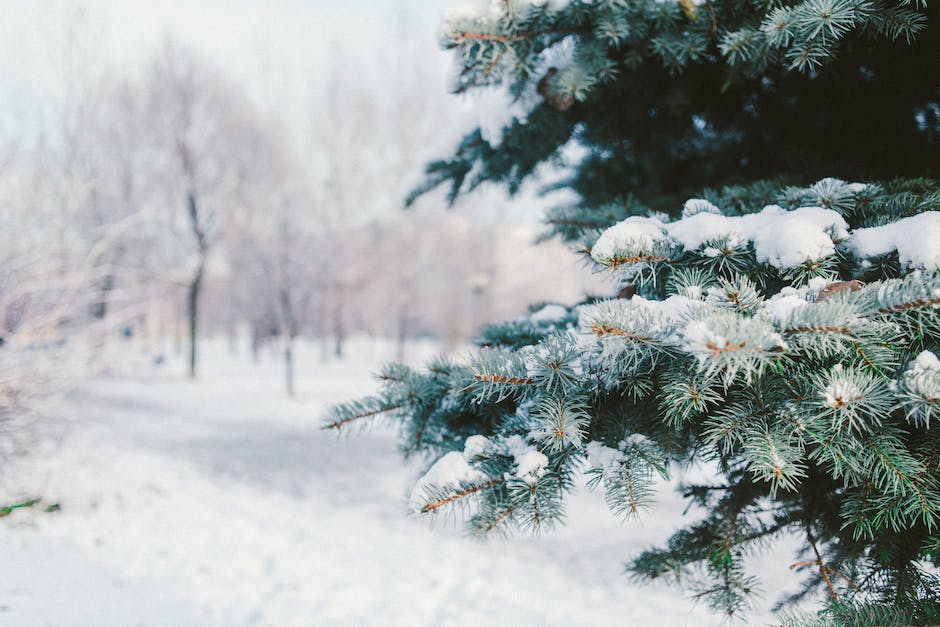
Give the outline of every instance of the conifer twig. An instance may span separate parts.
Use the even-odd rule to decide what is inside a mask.
[[[526,377],[519,377],[495,374],[482,373],[478,374],[473,374],[473,381],[492,383],[499,383],[515,385],[533,385],[536,383],[534,379]]]
[[[506,478],[499,477],[483,483],[476,485],[456,493],[452,495],[422,506],[420,512],[425,513],[432,512],[448,504],[504,482]]]
[[[360,419],[395,410],[403,407],[403,404],[399,403],[355,414],[327,424],[325,428],[330,429],[337,429],[349,423]]]

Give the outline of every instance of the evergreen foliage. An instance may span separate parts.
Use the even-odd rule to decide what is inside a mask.
[[[403,451],[437,460],[415,490],[415,510],[433,516],[450,512],[468,519],[475,534],[548,529],[564,517],[565,496],[581,472],[620,519],[639,517],[652,505],[657,481],[689,466],[712,468],[715,476],[680,488],[703,515],[660,546],[634,557],[627,568],[636,580],[674,579],[728,617],[743,615],[760,583],[744,562],[777,536],[798,535],[804,547],[791,568],[803,579],[802,591],[780,606],[814,593],[828,599],[819,614],[786,614],[785,624],[919,624],[940,622],[940,440],[936,427],[940,379],[940,180],[913,177],[936,172],[938,118],[937,35],[927,27],[928,7],[918,2],[831,0],[788,2],[611,0],[591,2],[495,2],[492,12],[454,18],[445,28],[445,41],[464,63],[457,89],[504,83],[521,99],[534,90],[542,100],[523,121],[514,120],[496,146],[477,132],[465,138],[453,158],[431,163],[427,188],[450,181],[452,196],[489,179],[514,187],[572,138],[589,152],[567,183],[584,202],[548,210],[549,231],[574,244],[597,269],[619,277],[623,297],[535,309],[527,317],[484,329],[469,360],[437,360],[421,371],[395,364],[379,374],[384,385],[378,395],[330,409],[326,426],[339,431],[388,415],[401,425]],[[868,184],[823,177],[810,185],[795,183],[826,170]],[[684,203],[688,190],[711,187]]]
[[[486,331],[486,341],[465,366],[440,360],[421,372],[395,365],[380,375],[386,386],[378,396],[332,410],[329,427],[340,428],[385,411],[400,420],[405,452],[426,451],[433,457],[461,455],[470,474],[425,487],[416,509],[427,514],[456,509],[466,513],[475,532],[543,529],[563,517],[565,494],[578,471],[584,471],[618,517],[639,517],[653,502],[655,477],[668,477],[675,468],[700,463],[715,465],[721,476],[712,483],[683,486],[683,493],[708,516],[674,535],[666,546],[636,556],[629,568],[638,579],[676,578],[719,610],[734,615],[745,609],[757,582],[741,563],[773,537],[797,532],[805,539],[805,552],[795,567],[806,574],[805,592],[823,589],[834,603],[827,611],[831,620],[899,612],[907,622],[930,622],[940,617],[936,567],[940,562],[940,438],[930,428],[940,397],[940,279],[936,267],[916,269],[902,264],[896,251],[871,258],[858,256],[856,242],[868,229],[860,227],[840,233],[829,256],[784,269],[759,259],[753,241],[721,242],[723,253],[712,257],[713,240],[687,250],[677,239],[615,242],[609,256],[603,239],[637,218],[629,218],[599,236],[591,251],[599,266],[636,285],[638,296],[582,304],[547,324],[539,314]],[[890,228],[916,216],[940,217],[926,200],[935,196],[939,184],[929,181],[860,186],[827,179],[807,188],[784,188],[762,202],[828,204],[831,218]],[[679,234],[695,214],[663,224]],[[726,220],[732,211],[710,214]]]
[[[937,16],[937,7],[918,0],[819,0],[756,2],[749,0],[600,0],[593,2],[495,0],[489,13],[453,16],[443,27],[443,45],[455,50],[461,65],[455,90],[466,91],[503,83],[532,110],[508,121],[501,142],[491,143],[479,129],[464,137],[452,156],[430,163],[428,180],[413,195],[447,183],[451,199],[487,180],[503,183],[514,192],[540,163],[565,161],[564,146],[574,142],[588,152],[572,164],[572,176],[557,185],[575,190],[592,210],[623,201],[628,194],[657,206],[672,206],[708,187],[748,184],[763,180],[806,182],[829,176],[866,180],[935,174],[940,129],[940,31],[927,28],[928,16]],[[598,218],[577,213],[588,223]]]

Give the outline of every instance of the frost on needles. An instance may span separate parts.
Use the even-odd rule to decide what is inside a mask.
[[[684,582],[721,612],[737,613],[745,608],[756,582],[741,561],[774,536],[798,532],[806,544],[806,590],[821,589],[835,601],[881,600],[886,590],[915,606],[934,603],[939,583],[935,569],[940,532],[940,449],[935,408],[940,401],[940,273],[931,247],[918,247],[922,229],[937,229],[940,212],[926,211],[892,221],[884,209],[876,226],[853,230],[847,226],[874,188],[837,182],[848,190],[839,211],[817,207],[782,208],[788,198],[813,199],[821,186],[783,190],[767,207],[729,216],[697,199],[686,204],[705,209],[678,219],[630,218],[602,232],[591,251],[598,266],[638,286],[636,296],[585,303],[563,313],[557,304],[487,332],[488,342],[466,361],[436,361],[420,372],[397,365],[380,374],[386,389],[376,397],[334,408],[327,419],[332,428],[346,427],[384,412],[401,424],[403,450],[438,458],[413,492],[413,509],[426,514],[462,516],[477,534],[549,528],[564,517],[565,495],[582,471],[602,493],[613,513],[626,520],[640,516],[652,505],[654,479],[695,461],[714,465],[724,479],[713,485],[685,485],[682,492],[708,514],[705,519],[675,534],[666,546],[635,557],[629,568],[638,579],[666,578]],[[689,228],[710,215],[708,228]]]

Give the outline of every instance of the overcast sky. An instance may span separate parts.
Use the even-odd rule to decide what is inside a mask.
[[[403,37],[423,52],[423,58],[440,71],[440,92],[446,92],[446,69],[450,57],[437,47],[437,31],[441,16],[452,0],[151,0],[0,0],[0,91],[7,105],[20,104],[61,83],[58,73],[66,71],[70,62],[87,64],[90,71],[132,69],[148,60],[156,47],[168,36],[200,51],[253,91],[269,89],[274,82],[279,89],[309,84],[309,77],[321,72],[328,63],[334,63],[339,50],[367,61],[381,60]],[[68,37],[74,38],[70,49],[80,54],[66,53]]]
[[[404,57],[426,66],[420,74],[432,82],[420,98],[440,98],[454,113],[453,128],[441,129],[441,145],[429,147],[428,156],[444,156],[460,135],[488,109],[476,99],[457,98],[448,94],[453,66],[452,56],[438,47],[438,31],[442,16],[452,6],[487,0],[0,0],[0,133],[22,134],[47,104],[62,98],[69,72],[85,80],[109,72],[137,76],[167,37],[192,48],[236,80],[248,95],[299,122],[306,118],[311,88],[335,65],[346,67],[357,80],[372,82],[377,97],[381,97],[383,83],[394,90],[394,73],[387,70],[397,48],[407,45],[413,50]],[[512,213],[526,222],[536,220],[544,203],[525,192],[512,203]],[[505,219],[509,206],[499,211]]]

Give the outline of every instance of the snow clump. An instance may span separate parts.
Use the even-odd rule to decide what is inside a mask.
[[[512,455],[517,466],[515,475],[529,483],[535,483],[546,471],[548,464],[548,458],[534,447],[528,444],[522,436],[512,435],[505,442],[508,451]]]
[[[930,271],[940,269],[940,211],[929,211],[880,226],[860,229],[853,232],[851,246],[856,254],[861,257],[874,257],[897,251],[901,264],[907,267],[919,268]]]
[[[568,316],[568,310],[564,307],[557,304],[548,304],[530,315],[529,320],[535,323],[553,323],[562,321]]]
[[[600,263],[608,262],[624,251],[634,249],[649,250],[655,245],[680,245],[686,250],[695,250],[709,242],[725,241],[727,246],[736,247],[752,242],[758,260],[782,269],[790,268],[807,261],[823,259],[835,253],[835,243],[849,238],[848,225],[838,212],[818,207],[804,207],[787,211],[776,205],[769,205],[758,213],[739,216],[724,216],[710,210],[700,198],[688,202],[682,219],[670,222],[656,217],[632,216],[612,226],[603,232],[591,249],[591,256]],[[705,254],[717,255],[720,251],[711,246],[704,249]]]

